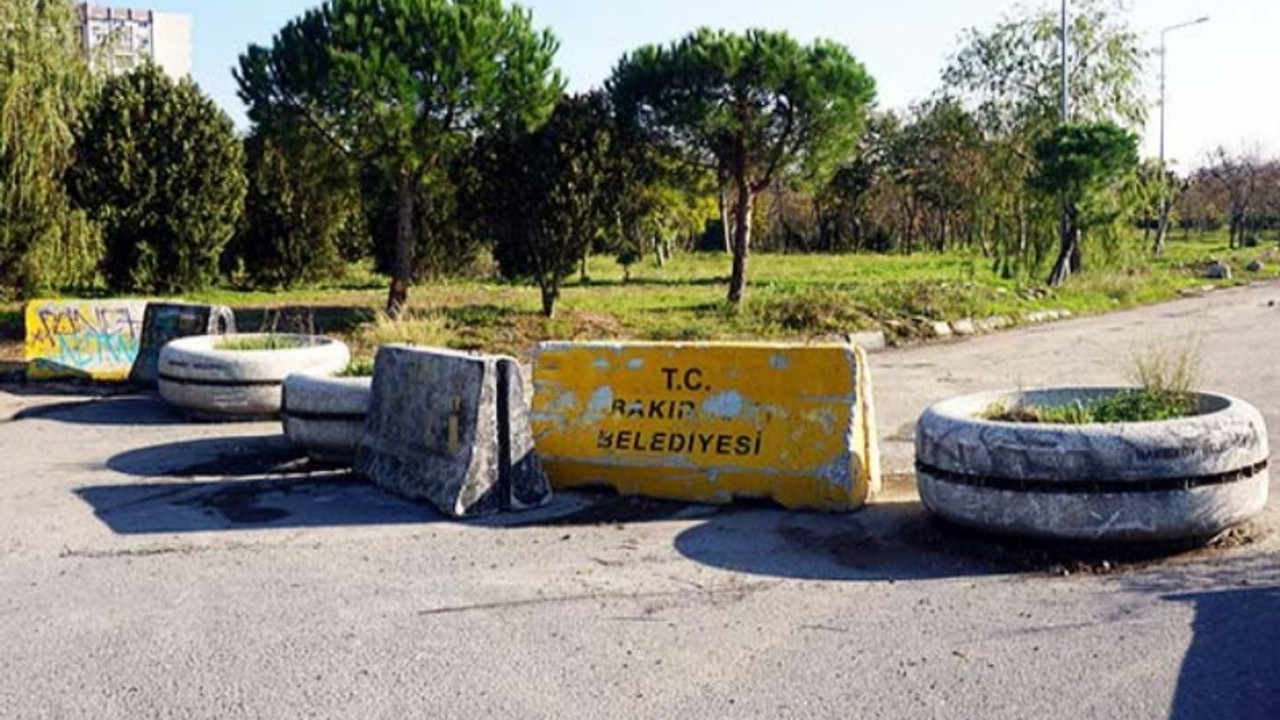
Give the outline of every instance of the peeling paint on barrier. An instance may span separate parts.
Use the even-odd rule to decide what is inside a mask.
[[[869,375],[862,351],[847,345],[596,343],[546,343],[538,348],[534,378],[533,429],[539,454],[555,488],[566,488],[596,484],[610,485],[623,493],[724,504],[736,497],[768,497],[787,507],[847,512],[867,502],[879,487],[879,461]]]

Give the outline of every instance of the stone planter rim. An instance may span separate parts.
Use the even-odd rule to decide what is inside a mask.
[[[949,398],[930,406],[925,412],[938,416],[986,426],[1006,428],[1020,428],[1026,431],[1039,430],[1058,432],[1065,430],[1114,432],[1117,428],[1167,425],[1187,421],[1199,421],[1228,412],[1245,402],[1234,396],[1214,391],[1200,390],[1191,393],[1207,411],[1161,420],[1133,421],[1106,423],[1043,423],[994,420],[981,417],[980,413],[996,403],[1013,403],[1038,396],[1062,395],[1068,400],[1077,395],[1081,399],[1103,397],[1127,390],[1140,390],[1140,386],[1101,385],[1097,386],[1049,386],[1011,390],[990,391]]]
[[[1126,388],[1104,387],[1055,387],[974,394],[943,401],[923,412],[916,426],[916,471],[921,500],[931,512],[957,524],[1010,535],[1085,541],[1139,541],[1205,538],[1256,515],[1266,504],[1269,480],[1269,450],[1265,422],[1259,410],[1244,400],[1218,392],[1196,392],[1202,413],[1165,420],[1071,425],[986,420],[975,416],[994,402],[1014,403],[1018,400],[1054,404],[1112,393]]]
[[[185,350],[237,354],[268,353],[279,353],[310,349],[337,343],[337,339],[323,335],[314,335],[294,333],[235,333],[222,335],[201,335],[173,340],[169,344]],[[219,347],[219,344],[229,339],[267,338],[266,337],[286,338],[292,341],[296,341],[297,345],[284,348],[260,348],[245,350]]]

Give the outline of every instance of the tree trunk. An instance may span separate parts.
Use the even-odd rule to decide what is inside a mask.
[[[588,271],[588,263],[590,251],[590,244],[584,248],[580,263],[580,283],[585,284],[589,283],[590,279]]]
[[[1169,211],[1167,207],[1162,207],[1158,214],[1156,234],[1152,249],[1152,253],[1158,256],[1163,254],[1165,250],[1167,232],[1169,220]]]
[[[1062,285],[1073,272],[1079,269],[1076,265],[1080,259],[1079,234],[1075,224],[1075,207],[1065,206],[1060,233],[1060,247],[1059,254],[1048,280],[1048,285],[1055,287]]]
[[[387,315],[393,319],[399,319],[407,309],[408,291],[412,279],[413,267],[415,194],[414,182],[408,173],[401,173],[398,182],[397,228],[393,254],[391,281],[386,310]]]
[[[1024,202],[1020,198],[1017,203],[1018,233],[1018,257],[1019,263],[1023,263],[1027,260],[1028,240],[1028,223]]]
[[[744,172],[740,172],[736,182],[737,187],[735,196],[733,242],[732,246],[733,254],[732,271],[728,296],[728,301],[740,310],[744,302],[751,227],[751,219],[754,199]]]
[[[549,319],[554,318],[555,304],[559,294],[558,287],[554,287],[545,281],[540,286],[541,294],[542,314]]]
[[[730,219],[730,211],[726,195],[726,184],[722,182],[719,186],[718,191],[718,203],[720,212],[721,226],[725,252],[728,254],[733,252],[733,248],[732,233]]]

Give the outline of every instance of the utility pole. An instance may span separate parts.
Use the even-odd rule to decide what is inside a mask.
[[[1067,0],[1062,0],[1061,7],[1061,20],[1060,31],[1061,53],[1060,73],[1061,77],[1061,123],[1065,126],[1069,121],[1069,101],[1067,61],[1068,43],[1067,27],[1068,19]]]
[[[1060,285],[1074,271],[1078,269],[1072,266],[1075,252],[1073,243],[1069,204],[1065,192],[1060,195],[1061,214],[1060,221],[1060,249],[1059,258],[1049,280],[1051,285]],[[1061,5],[1060,40],[1060,78],[1061,86],[1060,125],[1065,127],[1069,121],[1068,56],[1068,15],[1067,0],[1062,0]]]
[[[1207,15],[1196,19],[1168,26],[1161,29],[1159,50],[1160,60],[1160,84],[1159,149],[1159,176],[1160,202],[1158,224],[1155,242],[1152,250],[1155,255],[1163,254],[1169,219],[1169,205],[1167,175],[1165,164],[1165,113],[1166,102],[1165,98],[1166,78],[1166,36],[1170,31],[1204,23],[1210,19]]]

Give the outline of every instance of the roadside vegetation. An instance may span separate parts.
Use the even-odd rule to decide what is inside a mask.
[[[295,349],[306,346],[298,337],[291,335],[267,333],[263,334],[229,335],[218,340],[214,345],[217,350],[240,352]]]
[[[555,31],[504,0],[326,0],[283,26],[269,44],[247,46],[234,73],[251,125],[242,134],[192,81],[172,82],[149,66],[112,79],[93,72],[80,53],[70,1],[0,5],[0,137],[0,355],[20,356],[21,301],[37,297],[149,293],[234,306],[242,331],[332,333],[350,341],[363,359],[381,342],[408,342],[517,353],[546,338],[821,339],[858,330],[884,330],[892,343],[928,337],[938,322],[1001,316],[1015,322],[1049,309],[1085,314],[1155,302],[1214,285],[1275,276],[1280,228],[1280,161],[1222,149],[1182,174],[1137,156],[1137,135],[1150,105],[1142,94],[1147,51],[1119,8],[1103,0],[1072,1],[1068,43],[1100,50],[1075,54],[1067,75],[1072,114],[1060,117],[1057,13],[1017,8],[996,25],[966,31],[932,95],[905,109],[877,109],[875,80],[850,49],[823,40],[805,46],[782,32],[696,30],[624,53],[602,86],[571,97],[555,64]],[[1173,207],[1168,240],[1157,236],[1163,197]],[[1203,280],[1213,259],[1231,269],[1234,279]]]
[[[676,253],[661,268],[649,257],[624,270],[612,257],[594,256],[587,265],[590,282],[571,276],[561,291],[560,310],[552,320],[542,315],[539,289],[493,277],[426,283],[413,289],[413,300],[403,318],[391,321],[381,310],[386,295],[382,281],[363,264],[349,267],[347,281],[273,292],[218,288],[182,296],[184,300],[233,306],[240,332],[321,333],[339,337],[351,345],[357,359],[371,360],[378,344],[409,343],[524,355],[537,342],[550,339],[765,340],[820,340],[859,330],[883,330],[893,344],[928,339],[932,322],[1001,316],[1020,322],[1039,310],[1066,310],[1075,315],[1089,315],[1159,302],[1220,287],[1280,277],[1280,236],[1266,235],[1266,248],[1228,249],[1226,231],[1172,235],[1166,254],[1136,267],[1095,270],[1057,288],[1000,277],[983,258],[956,253],[801,255],[760,254],[753,293],[740,313],[724,302],[723,288],[728,263],[725,253]],[[20,302],[0,304],[0,359],[21,359],[22,318]],[[1227,264],[1235,273],[1231,280],[1207,280],[1201,276],[1211,258]],[[1264,269],[1253,274],[1244,268],[1257,259]]]
[[[1176,345],[1150,348],[1133,358],[1130,376],[1133,387],[1121,389],[1114,393],[1088,400],[1078,400],[1064,405],[1046,406],[1032,404],[992,405],[982,415],[983,419],[1005,422],[1071,425],[1085,424],[1163,421],[1197,414],[1200,410],[1196,393],[1201,375],[1199,345],[1191,337]]]

